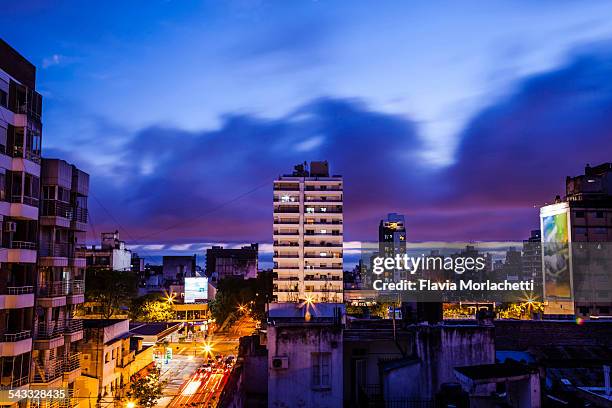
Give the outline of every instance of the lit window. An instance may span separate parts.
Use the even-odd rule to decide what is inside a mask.
[[[313,207],[307,207],[306,210],[307,213],[314,213],[315,211]]]

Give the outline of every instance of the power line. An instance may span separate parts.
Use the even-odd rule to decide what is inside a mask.
[[[167,227],[146,235],[139,237],[139,239],[135,240],[135,244],[142,240],[152,237],[171,230],[186,224],[190,224],[194,221],[198,220],[227,206],[249,195],[270,184],[270,180],[266,180],[265,182],[241,194],[206,211],[194,217],[184,220],[178,222]]]

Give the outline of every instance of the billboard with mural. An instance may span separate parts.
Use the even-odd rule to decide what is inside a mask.
[[[542,208],[540,213],[542,237],[542,250],[544,297],[545,300],[572,300],[572,272],[570,242],[571,241],[569,207],[567,203],[560,203],[551,205]]]

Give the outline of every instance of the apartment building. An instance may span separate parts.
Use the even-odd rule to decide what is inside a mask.
[[[282,176],[274,181],[273,197],[274,209],[273,253],[274,268],[273,297],[275,302],[297,302],[304,301],[341,303],[343,299],[343,178],[337,175],[330,176],[328,162],[324,162],[296,165],[292,174]]]
[[[557,196],[554,204],[544,206],[540,210],[544,284],[545,313],[549,315],[576,315],[584,318],[612,316],[612,282],[609,277],[612,264],[612,187],[612,163],[604,163],[593,167],[587,165],[582,175],[566,178],[566,192],[564,200]]]
[[[154,348],[150,345],[143,345],[143,338],[131,335],[130,330],[130,322],[126,319],[88,319],[84,320],[85,334],[83,341],[77,344],[81,354],[82,374],[77,380],[78,385],[80,406],[87,407],[116,407],[126,395],[128,385],[138,375],[146,375],[149,370],[153,370],[153,354]]]
[[[206,251],[206,275],[212,280],[219,281],[229,277],[237,277],[245,279],[257,278],[258,268],[258,243],[254,243],[240,248],[224,248],[220,246],[214,246]]]
[[[132,258],[133,254],[131,250],[126,247],[126,243],[120,239],[119,232],[116,231],[112,232],[101,232],[101,247],[94,246],[89,247],[83,246],[78,251],[83,253],[82,257],[86,258],[86,263],[88,267],[104,269],[109,269],[117,271],[132,271]]]
[[[34,330],[33,323],[35,300],[38,222],[40,191],[40,159],[42,98],[35,90],[36,71],[34,66],[0,39],[0,226],[1,230],[0,273],[0,388],[29,388],[31,373],[31,359]]]
[[[77,395],[74,391],[75,380],[80,374],[80,357],[75,344],[83,338],[83,321],[75,317],[76,307],[84,301],[84,286],[86,259],[75,249],[84,242],[87,224],[87,199],[89,187],[89,175],[63,160],[55,159],[43,159],[41,165],[41,192],[39,238],[38,280],[36,301],[35,326],[35,335],[32,354],[32,375],[31,388],[64,388],[69,390],[76,402]]]

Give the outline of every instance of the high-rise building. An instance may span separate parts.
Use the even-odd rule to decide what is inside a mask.
[[[35,292],[37,276],[36,270],[40,189],[40,178],[41,110],[42,98],[35,90],[36,71],[34,66],[6,43],[0,39],[0,222],[1,226],[0,273],[0,368],[0,386],[10,388],[28,388],[31,376],[31,360],[33,337],[35,333],[34,320]]]
[[[523,240],[522,259],[522,279],[535,279],[535,285],[538,289],[533,292],[539,293],[541,289],[541,285],[542,281],[541,276],[542,271],[541,236],[540,230],[532,230],[529,239]]]
[[[206,275],[215,280],[221,280],[228,277],[239,277],[244,279],[257,278],[258,268],[258,243],[253,244],[237,248],[225,248],[218,246],[214,246],[206,251]]]
[[[42,110],[42,98],[35,90],[36,68],[6,43],[0,39],[0,224],[1,228],[0,277],[0,388],[61,389],[69,390],[72,399],[60,402],[66,406],[75,406],[74,381],[80,374],[80,357],[74,344],[83,337],[82,322],[74,317],[75,307],[83,302],[85,259],[78,256],[74,248],[83,240],[87,224],[88,175],[62,160],[41,158]],[[16,406],[26,406],[28,401],[22,400],[12,404]]]
[[[306,163],[296,166],[292,174],[282,176],[274,181],[274,217],[273,246],[274,276],[273,297],[276,302],[297,302],[305,300],[316,302],[343,302],[343,178],[337,175],[330,176],[328,162],[311,162],[309,168]]]
[[[379,256],[388,257],[394,257],[397,255],[402,255],[406,253],[406,235],[405,220],[403,215],[395,213],[389,213],[386,219],[380,220],[378,233],[379,237]],[[393,271],[393,281],[398,282],[399,280],[407,278],[407,271]]]
[[[558,195],[554,203],[540,208],[544,281],[544,294],[548,301],[545,307],[545,314],[575,314],[583,317],[612,315],[612,303],[611,298],[612,288],[609,277],[609,265],[612,260],[612,189],[612,163],[605,163],[594,167],[586,166],[583,175],[566,178],[566,194],[563,200]]]
[[[80,374],[80,356],[75,344],[83,338],[83,321],[75,317],[77,307],[84,302],[85,276],[86,259],[75,248],[84,242],[87,225],[87,199],[89,192],[89,175],[64,161],[57,159],[43,159],[41,166],[41,179],[42,193],[40,209],[38,276],[35,321],[35,335],[32,356],[32,367],[33,371],[31,388],[67,388],[74,397],[74,382]]]

